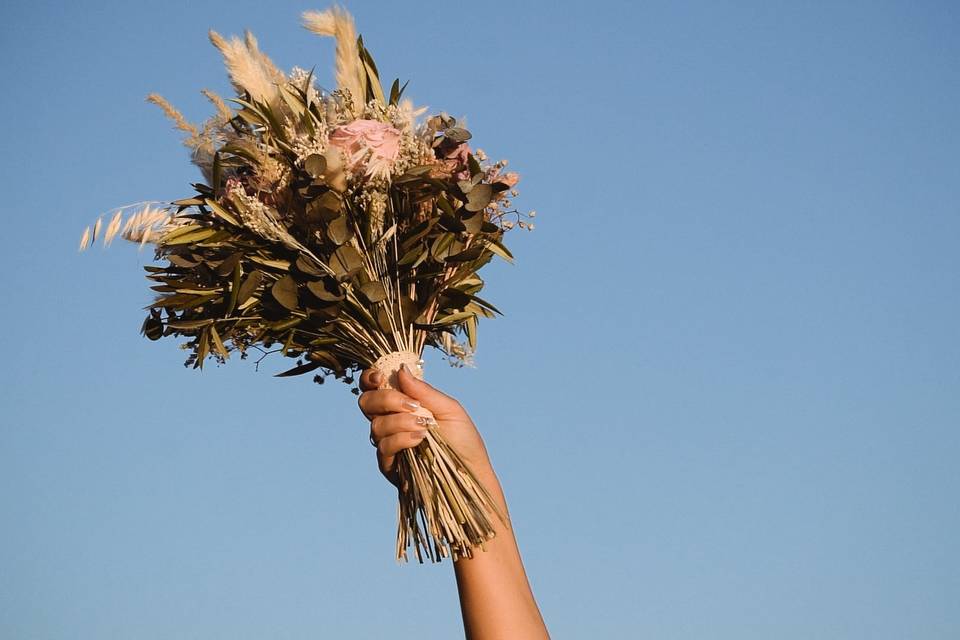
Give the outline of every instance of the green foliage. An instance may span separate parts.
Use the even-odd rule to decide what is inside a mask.
[[[177,220],[157,241],[156,257],[165,264],[145,267],[156,296],[141,330],[151,341],[171,335],[188,337],[189,365],[201,367],[208,356],[224,362],[232,352],[279,352],[298,361],[280,376],[294,376],[318,371],[352,381],[354,373],[391,350],[419,350],[428,344],[450,352],[452,336],[464,336],[471,352],[476,346],[478,319],[501,313],[476,294],[484,287],[478,271],[495,256],[511,261],[512,256],[502,241],[507,226],[498,207],[510,187],[500,173],[482,164],[466,145],[472,134],[446,113],[431,117],[420,132],[434,156],[429,162],[411,163],[385,181],[346,173],[341,161],[328,152],[302,152],[303,140],[317,140],[316,148],[332,148],[321,132],[351,121],[350,106],[355,98],[341,91],[311,95],[312,71],[305,81],[279,84],[276,100],[257,100],[245,91],[231,101],[237,106],[224,128],[226,140],[212,151],[211,185],[194,184],[195,195],[175,201]],[[367,120],[397,108],[407,85],[395,80],[385,96],[376,64],[360,38],[358,43]]]

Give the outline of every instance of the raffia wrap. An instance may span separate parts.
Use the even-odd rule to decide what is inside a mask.
[[[373,366],[384,375],[384,382],[380,385],[380,389],[386,389],[401,390],[398,378],[400,369],[406,364],[416,378],[423,380],[423,360],[415,353],[408,351],[396,351],[378,359]],[[437,424],[434,416],[430,410],[420,405],[412,414],[428,418],[431,430]]]

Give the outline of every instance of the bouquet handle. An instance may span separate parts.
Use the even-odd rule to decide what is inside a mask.
[[[430,410],[422,406],[412,413],[429,418],[426,438],[416,447],[403,450],[397,458],[398,488],[398,525],[396,555],[398,561],[407,561],[407,547],[413,546],[420,563],[426,557],[437,563],[444,557],[472,557],[475,549],[496,536],[491,517],[505,518],[486,489],[477,479],[466,463],[445,440]],[[384,374],[385,381],[380,388],[399,389],[398,372],[405,364],[418,379],[423,379],[422,360],[418,354],[408,351],[396,351],[379,358],[372,366]]]

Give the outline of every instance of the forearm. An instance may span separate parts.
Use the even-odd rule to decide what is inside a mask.
[[[454,565],[466,636],[470,640],[508,639],[513,640],[544,639],[549,637],[525,573],[512,526],[493,515],[496,537],[484,545],[485,550],[475,549],[473,558],[457,560]],[[505,498],[492,467],[485,466],[475,470],[478,480],[483,483],[502,512],[508,514]]]

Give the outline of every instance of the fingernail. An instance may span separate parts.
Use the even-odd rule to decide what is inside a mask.
[[[381,373],[377,372],[371,375],[371,381],[375,384],[379,385],[382,384],[383,380],[383,376]]]
[[[428,431],[424,430],[423,431],[419,431],[414,433],[415,438],[418,442],[422,442],[426,437],[427,436],[427,432]]]
[[[401,404],[406,410],[411,411],[415,411],[421,407],[420,403],[416,401],[405,401]]]

